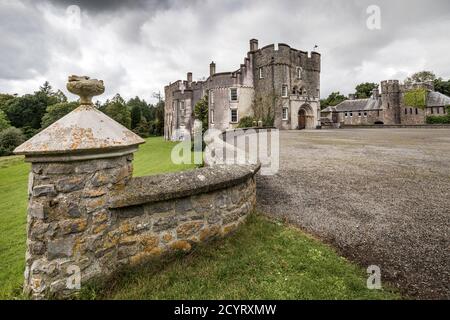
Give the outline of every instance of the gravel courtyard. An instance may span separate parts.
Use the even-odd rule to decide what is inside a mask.
[[[450,298],[450,129],[336,129],[338,130],[280,131],[280,170],[276,176],[257,176],[259,211],[288,221],[334,245],[343,255],[365,267],[374,264],[381,268],[382,281],[387,280],[399,288],[406,295],[416,298]]]

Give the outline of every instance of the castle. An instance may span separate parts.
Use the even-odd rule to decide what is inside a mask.
[[[376,124],[393,125],[411,125],[426,124],[426,116],[443,116],[447,114],[446,108],[450,103],[450,97],[438,92],[434,91],[434,86],[432,81],[423,83],[409,84],[402,84],[397,80],[381,81],[381,95],[378,89],[374,89],[370,98],[366,99],[355,99],[351,94],[349,99],[342,102],[334,106],[330,106],[322,110],[321,115],[321,124],[324,126],[329,125],[335,127],[339,127],[342,125],[372,125]]]
[[[319,125],[320,111],[320,73],[321,57],[319,53],[315,52],[310,53],[292,48],[286,44],[271,44],[259,49],[257,39],[251,39],[249,50],[243,64],[235,71],[216,73],[216,65],[213,61],[210,65],[210,75],[205,81],[193,81],[191,72],[187,72],[187,79],[174,82],[165,87],[165,122],[164,135],[166,140],[182,140],[187,133],[191,134],[194,127],[194,117],[193,113],[195,104],[206,95],[208,96],[208,126],[222,131],[236,128],[243,117],[255,115],[254,108],[255,98],[263,99],[269,97],[273,97],[272,102],[274,120],[273,125],[280,129],[294,129],[315,128]]]

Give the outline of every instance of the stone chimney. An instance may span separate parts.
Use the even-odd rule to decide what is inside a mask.
[[[258,40],[256,39],[251,39],[250,42],[250,51],[254,51],[258,50]]]
[[[14,152],[25,156],[25,161],[31,162],[28,191],[27,246],[24,292],[37,300],[57,293],[70,295],[74,288],[70,284],[70,276],[75,275],[72,284],[77,285],[77,279],[82,283],[101,273],[110,272],[110,248],[115,245],[114,235],[108,233],[108,227],[112,222],[108,206],[110,192],[122,189],[132,176],[132,162],[133,154],[144,140],[97,109],[92,103],[92,97],[104,93],[103,81],[86,77],[70,76],[67,85],[69,91],[80,96],[80,106],[16,148]]]
[[[189,86],[192,82],[192,72],[188,72],[187,75],[187,80]]]
[[[210,64],[210,76],[214,75],[216,72],[216,65],[214,61],[213,60]]]

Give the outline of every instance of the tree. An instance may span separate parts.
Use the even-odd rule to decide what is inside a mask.
[[[148,137],[150,133],[150,126],[148,122],[145,117],[142,117],[140,121],[133,131],[140,136],[144,138]]]
[[[155,135],[159,135],[157,136],[163,135],[164,131],[164,107],[165,103],[164,100],[160,100],[153,109],[154,109],[154,119],[152,123],[152,133]]]
[[[421,71],[413,74],[409,77],[407,77],[404,81],[405,84],[411,84],[424,82],[429,81],[434,81],[436,78],[435,74],[433,72],[429,71]]]
[[[347,99],[347,98],[338,91],[336,92],[332,92],[326,99],[322,99],[321,102],[321,107],[322,109],[327,107],[330,106],[334,106],[338,104]]]
[[[13,127],[10,127],[0,132],[0,154],[1,156],[8,155],[12,154],[13,150],[19,145],[25,141],[25,137],[21,130],[17,128]]]
[[[450,96],[450,79],[446,81],[445,81],[441,78],[439,78],[434,80],[434,85],[435,91],[437,91],[445,95]]]
[[[61,102],[49,106],[46,108],[46,112],[42,119],[42,128],[45,128],[69,113],[78,107],[78,102]]]
[[[6,113],[7,107],[7,102],[15,98],[15,96],[14,95],[6,94],[0,94],[0,110]]]
[[[355,88],[356,92],[355,93],[356,97],[359,99],[369,98],[372,94],[372,90],[378,88],[378,84],[374,83],[365,82],[365,83],[358,84]]]
[[[21,97],[18,97],[14,99],[8,100],[6,104],[6,113],[10,121],[12,126],[19,128],[28,127],[33,129],[37,129],[41,128],[41,120],[46,111],[49,99],[42,93],[38,92],[34,94],[27,94]]]
[[[131,112],[131,128],[133,129],[137,127],[141,121],[142,115],[140,106],[139,106],[136,105],[132,107]]]
[[[202,125],[202,135],[208,128],[208,104],[209,98],[208,100],[208,95],[206,95],[196,103],[194,109],[194,115],[197,120],[201,121]]]
[[[11,126],[9,121],[5,113],[1,110],[0,111],[0,131],[4,130],[5,129],[10,127]]]
[[[131,125],[131,113],[125,104],[125,102],[120,94],[116,94],[112,100],[108,101],[105,104],[104,112],[110,117],[124,126],[130,129]]]

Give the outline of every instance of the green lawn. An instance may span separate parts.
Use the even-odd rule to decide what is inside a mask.
[[[12,156],[10,157],[0,157],[0,193],[1,197],[0,208],[0,299],[11,298],[20,294],[24,268],[26,232],[25,233],[26,224],[27,190],[28,176],[30,165],[24,161],[22,156]],[[194,167],[194,165],[174,165],[170,160],[171,149],[176,144],[171,142],[166,142],[160,137],[147,138],[145,144],[141,145],[138,152],[135,154],[134,167],[134,175],[139,176],[153,174],[164,172],[185,170],[185,169]]]
[[[270,221],[260,216],[252,215],[247,224],[241,227],[236,234],[210,244],[197,247],[194,252],[182,258],[176,257],[167,263],[154,262],[119,273],[105,285],[92,286],[84,290],[81,298],[110,299],[396,299],[401,298],[394,293],[384,290],[370,290],[366,288],[366,274],[361,268],[338,256],[332,248],[294,228]]]
[[[363,269],[338,256],[334,250],[296,229],[272,222],[257,216],[252,216],[247,224],[241,227],[235,235],[206,246],[198,246],[189,256],[179,257],[167,263],[162,268],[162,263],[154,263],[123,272],[109,282],[107,288],[91,287],[82,293],[85,298],[143,299],[174,298],[204,299],[211,298],[243,299],[247,298],[298,299],[372,299],[399,298],[399,296],[387,291],[372,291],[365,288],[366,276]],[[27,202],[27,178],[30,165],[23,162],[23,157],[0,157],[0,192],[2,199],[0,206],[0,299],[20,297],[24,266],[26,210]],[[161,138],[148,138],[146,144],[140,146],[140,150],[136,153],[134,163],[134,172],[136,176],[183,170],[194,167],[194,165],[174,165],[170,160],[170,154],[174,143],[166,142]]]

